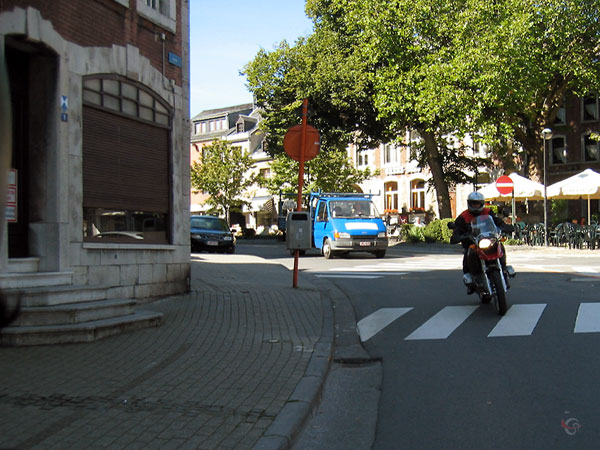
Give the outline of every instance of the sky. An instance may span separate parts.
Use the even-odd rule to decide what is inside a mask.
[[[246,78],[238,74],[247,63],[251,61],[261,48],[270,51],[284,39],[292,45],[300,36],[306,36],[312,33],[312,23],[304,12],[305,0],[255,0],[251,1],[231,0],[227,1],[215,0],[190,0],[190,62],[191,66],[190,93],[190,112],[192,117],[204,110],[225,107],[252,102],[252,96],[246,87]]]

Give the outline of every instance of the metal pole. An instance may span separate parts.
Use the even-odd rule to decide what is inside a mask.
[[[547,185],[546,162],[546,153],[547,140],[544,133],[543,139],[544,139],[543,165],[543,173],[544,195],[544,243],[545,247],[548,247],[548,227],[547,222],[548,218],[547,209]]]
[[[301,125],[302,125],[300,145],[300,153],[298,185],[297,211],[302,211],[302,192],[304,176],[304,162],[305,154],[306,134],[308,110],[308,100],[306,97],[303,101],[302,110],[302,120]],[[293,283],[293,287],[297,289],[298,283],[299,257],[299,251],[297,248],[294,253]]]
[[[544,204],[544,244],[547,248],[548,244],[548,224],[547,201],[547,154],[546,148],[547,144],[547,140],[552,139],[552,130],[548,128],[542,129],[542,136],[544,141],[543,156],[543,166]]]

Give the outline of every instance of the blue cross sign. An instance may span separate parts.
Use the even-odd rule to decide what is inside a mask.
[[[61,96],[61,108],[63,111],[67,111],[68,107],[68,97],[66,96]]]

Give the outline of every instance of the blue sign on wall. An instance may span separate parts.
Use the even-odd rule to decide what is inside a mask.
[[[178,67],[182,67],[182,58],[179,56],[173,53],[169,52],[168,55],[168,62]]]

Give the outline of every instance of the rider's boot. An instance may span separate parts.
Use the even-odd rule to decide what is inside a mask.
[[[475,274],[473,277],[474,282],[477,286],[481,292],[487,292],[488,290],[485,282],[485,278],[483,273],[479,273],[481,274]]]
[[[513,267],[509,265],[508,264],[505,268],[505,271],[507,275],[511,278],[514,278],[516,275],[516,273]]]
[[[474,293],[476,289],[475,282],[474,282],[471,274],[470,273],[466,273],[464,274],[463,275],[463,283],[466,285],[467,289],[467,295],[470,295]]]

